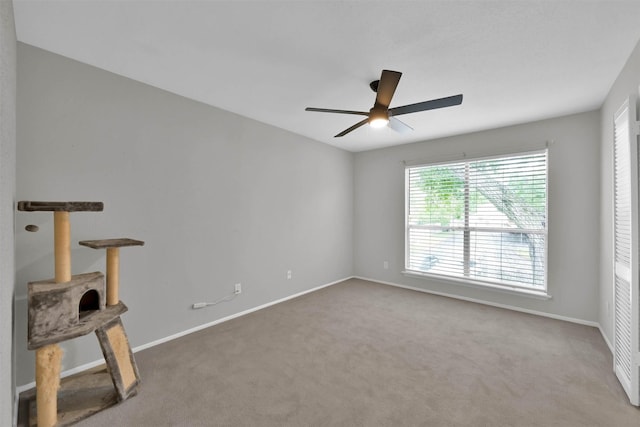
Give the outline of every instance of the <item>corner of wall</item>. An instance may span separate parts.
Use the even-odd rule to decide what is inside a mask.
[[[17,44],[12,1],[0,1],[0,283],[4,284],[0,288],[0,385],[0,425],[10,425],[14,424],[15,370],[13,336],[13,301],[15,280],[14,243],[14,222],[16,138],[16,72],[17,62],[16,58]]]

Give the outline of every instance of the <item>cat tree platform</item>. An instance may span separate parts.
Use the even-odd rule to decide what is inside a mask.
[[[34,350],[43,346],[68,340],[88,334],[117,318],[128,310],[123,302],[110,306],[105,306],[104,283],[104,275],[99,272],[73,275],[71,281],[63,283],[56,283],[53,279],[34,282],[29,283],[28,292],[29,321],[28,326],[28,349]]]
[[[113,239],[91,240],[80,241],[79,244],[88,247],[95,249],[103,249],[124,247],[131,246],[144,246],[144,241],[137,240],[129,238],[115,238]]]
[[[38,211],[61,212],[98,212],[103,211],[105,205],[101,202],[75,201],[54,202],[48,201],[19,201],[17,208],[20,211],[26,211],[33,212]]]

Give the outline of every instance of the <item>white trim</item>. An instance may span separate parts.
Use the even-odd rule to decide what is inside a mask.
[[[466,230],[478,232],[502,232],[506,233],[513,232],[531,234],[540,234],[546,236],[548,235],[548,229],[528,229],[524,228],[502,227],[483,227],[471,226],[467,227],[463,226],[453,226],[431,225],[411,225],[410,228],[414,229],[443,231],[447,230],[456,231],[466,231]]]
[[[307,294],[342,282],[353,278],[353,276],[345,278],[326,284],[295,294],[254,307],[198,326],[189,329],[136,347],[132,349],[134,353],[181,337],[207,328],[254,312]]]
[[[613,346],[611,343],[604,332],[600,324],[598,324],[597,327],[601,334],[610,351],[612,354],[613,356],[614,350]]]
[[[99,359],[64,371],[60,373],[60,378],[64,378],[96,367],[105,364],[104,359]],[[16,387],[17,395],[27,390],[34,388],[36,384],[35,381],[27,384]]]
[[[545,147],[537,148],[530,150],[521,151],[505,150],[497,150],[491,154],[481,154],[468,156],[466,152],[456,153],[449,156],[435,157],[428,160],[403,160],[402,162],[406,169],[423,166],[450,164],[471,161],[481,161],[510,156],[522,156],[539,154],[547,152],[548,148],[548,142],[546,142]]]
[[[14,405],[13,409],[13,413],[12,426],[17,426],[18,419],[19,401],[19,394],[16,392],[14,396],[14,401],[13,405]]]
[[[598,328],[603,338],[609,349],[613,353],[613,348],[611,344],[599,323],[580,319],[578,319],[501,304],[439,292],[383,281],[367,278],[360,276],[351,276],[283,298],[217,320],[140,346],[133,348],[134,353],[169,341],[206,328],[259,310],[328,287],[345,281],[351,279],[358,279],[395,287],[471,302],[536,315]],[[61,378],[69,376],[98,366],[104,364],[104,360],[100,359],[74,368],[61,373]],[[19,398],[20,393],[35,387],[35,381],[27,384],[16,387],[14,407],[14,425],[17,425],[17,421]]]
[[[401,272],[404,276],[421,279],[434,279],[447,282],[455,282],[456,285],[461,285],[474,288],[487,290],[544,300],[552,299],[552,296],[543,290],[536,290],[534,289],[508,285],[508,284],[456,277],[454,276],[440,275],[433,273],[425,273],[409,270],[405,270]]]
[[[578,324],[595,327],[600,327],[598,322],[580,319],[544,312],[503,304],[472,298],[420,288],[389,282],[358,276],[353,276],[355,278],[381,284],[412,290],[435,295],[481,304],[535,315]]]
[[[279,299],[227,316],[186,330],[154,341],[135,347],[131,350],[135,353],[181,337],[207,328],[254,312],[322,289],[345,281],[354,278],[354,276],[349,276],[344,278]],[[104,359],[99,359],[62,372],[60,376],[62,378],[105,364]],[[16,387],[16,409],[18,402],[19,394],[36,386],[34,382],[33,382]]]

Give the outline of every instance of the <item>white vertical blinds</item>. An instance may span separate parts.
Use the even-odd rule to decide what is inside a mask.
[[[495,158],[471,160],[442,164],[407,167],[407,203],[406,270],[413,272],[438,275],[538,290],[546,290],[546,271],[547,151]]]
[[[614,117],[614,241],[614,370],[633,405],[640,405],[640,394],[639,390],[640,376],[639,359],[640,327],[638,313],[638,227],[638,157],[634,102],[631,98],[623,104]]]

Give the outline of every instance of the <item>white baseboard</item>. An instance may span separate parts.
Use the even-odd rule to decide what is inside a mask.
[[[276,300],[227,316],[189,329],[142,345],[132,348],[134,353],[181,337],[207,328],[254,312],[304,295],[337,284],[354,277],[352,276],[344,278]],[[105,363],[103,358],[73,368],[62,372],[60,376],[62,378],[99,366]],[[21,385],[16,387],[16,409],[17,411],[18,398],[19,394],[25,391],[35,387],[35,381],[27,384]]]
[[[19,395],[16,390],[16,392],[14,396],[13,408],[12,425],[13,427],[17,426],[18,419],[19,399]]]
[[[60,377],[63,378],[99,366],[105,363],[104,359],[100,359],[66,370],[61,372]],[[16,387],[16,391],[17,395],[25,391],[35,387],[35,381],[27,384],[21,385]]]
[[[357,276],[353,276],[355,278],[381,284],[407,289],[435,295],[466,301],[511,310],[555,319],[595,327],[599,327],[599,323],[597,322],[563,316],[550,313],[527,309],[511,305],[496,303],[488,301],[435,291],[389,282]]]
[[[601,325],[599,323],[598,326],[597,326],[604,340],[612,354],[613,356],[614,352],[614,349],[612,343],[611,343],[602,329]]]
[[[254,312],[307,294],[342,282],[353,277],[348,277],[326,284],[292,295],[240,312],[216,320],[205,324],[200,325],[178,333],[141,345],[132,349],[134,353],[158,345],[207,328]]]
[[[613,347],[598,322],[584,320],[533,310],[471,298],[414,287],[357,276],[351,276],[307,290],[240,312],[216,320],[136,347],[132,349],[133,353],[150,348],[201,330],[254,312],[269,307],[342,282],[351,278],[355,278],[372,282],[416,291],[497,307],[570,322],[595,327],[599,330],[605,342],[613,354]],[[104,364],[104,360],[100,359],[76,367],[65,371],[61,373],[61,378],[69,376],[98,366]],[[16,387],[15,405],[14,412],[16,418],[17,416],[18,398],[20,393],[35,387],[35,381],[27,384]]]

